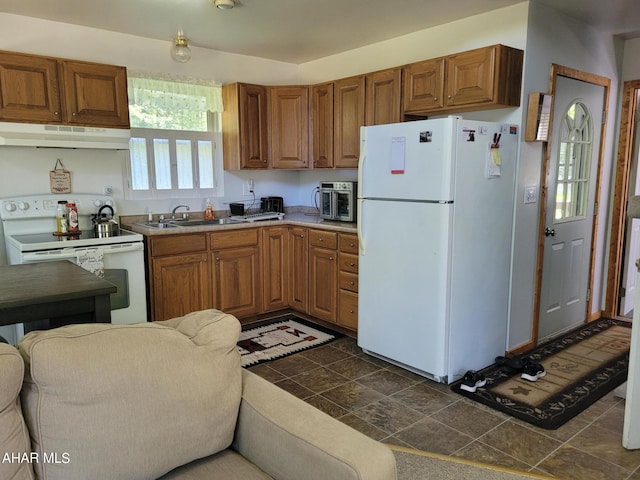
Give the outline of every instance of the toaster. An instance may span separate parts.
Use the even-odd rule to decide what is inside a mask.
[[[284,208],[283,197],[273,196],[269,196],[267,197],[261,197],[261,210],[264,212],[271,212],[284,213]]]

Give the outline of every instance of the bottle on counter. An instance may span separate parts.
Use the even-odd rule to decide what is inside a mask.
[[[78,213],[77,208],[75,203],[67,203],[68,221],[67,229],[69,233],[78,232],[79,230],[79,224]]]
[[[66,206],[67,202],[66,200],[58,201],[56,212],[56,231],[59,233],[67,233],[67,211]]]
[[[213,220],[215,216],[214,213],[212,205],[209,199],[207,199],[204,214],[204,219],[207,220]]]

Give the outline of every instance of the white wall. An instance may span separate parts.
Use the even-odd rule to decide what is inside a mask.
[[[574,19],[568,17],[544,5],[530,2],[529,19],[525,58],[525,76],[523,84],[524,100],[521,123],[523,127],[526,119],[526,101],[529,92],[549,92],[550,64],[554,63],[610,78],[611,82],[608,123],[605,141],[599,213],[599,223],[597,235],[597,262],[595,266],[595,286],[592,298],[593,312],[603,309],[606,269],[607,232],[610,224],[609,211],[610,183],[613,169],[614,131],[616,127],[616,108],[618,92],[619,67],[617,63],[620,51],[613,39]],[[516,223],[509,348],[514,348],[530,341],[533,323],[534,290],[536,274],[537,234],[539,204],[526,204],[516,201]],[[542,144],[537,142],[521,142],[520,165],[517,191],[520,199],[525,186],[541,186]]]

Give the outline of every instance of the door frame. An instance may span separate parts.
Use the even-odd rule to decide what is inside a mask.
[[[552,133],[555,102],[552,102],[550,115],[549,136],[548,141],[543,143],[543,162],[541,174],[544,184],[540,190],[539,207],[538,242],[536,265],[536,275],[534,295],[534,307],[532,332],[530,342],[518,348],[515,353],[526,351],[536,346],[538,341],[540,306],[545,237],[544,230],[546,223],[546,209],[550,175],[554,173],[549,171],[550,158],[552,152],[551,145],[553,140]],[[550,85],[550,95],[555,96],[557,76],[561,76],[597,85],[604,87],[603,122],[601,126],[600,144],[598,148],[598,156],[596,176],[595,206],[600,204],[601,177],[604,160],[604,146],[606,139],[606,129],[608,118],[609,93],[611,80],[607,78],[556,64],[551,64]],[[596,207],[591,235],[592,236],[588,287],[593,291],[595,258],[597,242],[597,235],[599,215]],[[588,322],[600,318],[600,314],[590,316],[592,294],[586,302],[585,321]]]
[[[612,219],[610,239],[604,315],[614,317],[618,316],[619,297],[622,279],[621,275],[624,257],[624,242],[626,226],[627,199],[629,188],[629,182],[635,125],[635,114],[638,104],[638,95],[640,91],[640,80],[625,81],[623,86],[616,168],[614,191],[611,214]]]

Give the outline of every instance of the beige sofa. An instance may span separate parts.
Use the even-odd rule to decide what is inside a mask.
[[[396,478],[395,461],[390,450],[241,367],[235,344],[241,328],[236,318],[215,310],[209,310],[162,322],[131,325],[83,324],[27,334],[17,347],[0,343],[0,470],[0,479],[90,480],[183,479],[244,479],[391,480]]]

